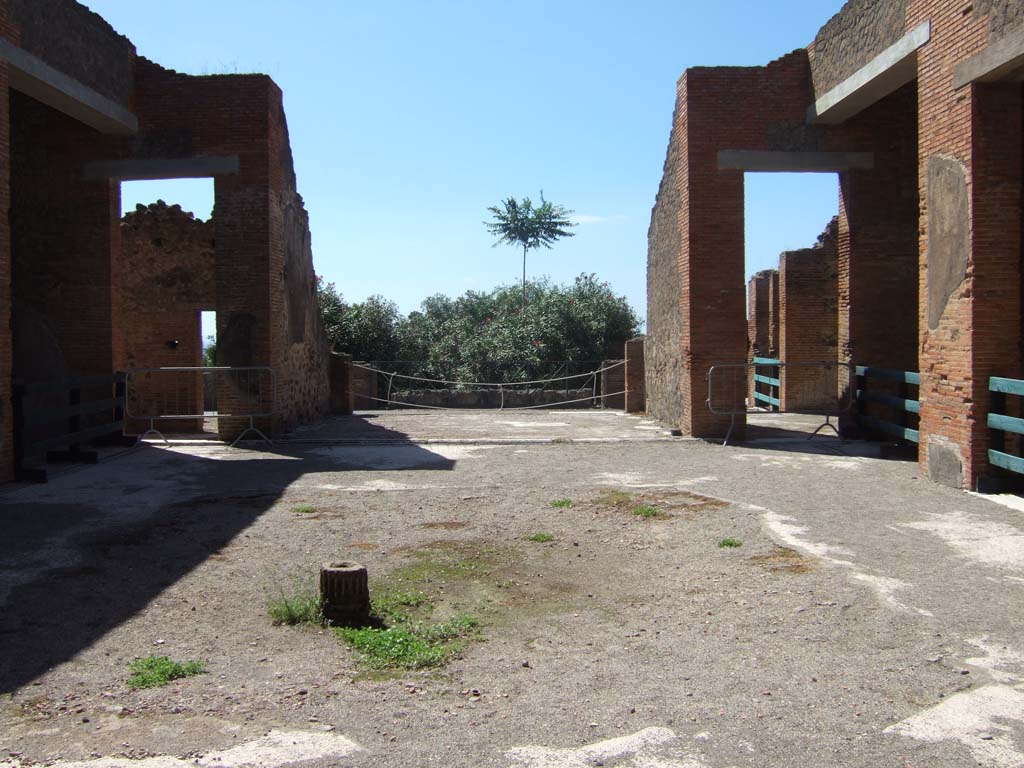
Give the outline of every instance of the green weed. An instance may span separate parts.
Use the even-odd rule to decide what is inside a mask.
[[[539,532],[526,537],[529,541],[537,543],[548,543],[554,541],[555,537],[553,534],[544,532]]]
[[[421,627],[392,626],[385,627],[336,628],[335,633],[359,651],[366,666],[376,669],[402,669],[411,670],[440,666],[464,648],[462,640],[475,632],[478,624],[472,617],[463,615],[444,623]]]
[[[307,505],[299,505],[291,508],[291,512],[299,514],[312,514],[317,512],[318,510],[315,506],[306,504]]]
[[[173,660],[166,656],[149,656],[144,658],[137,658],[130,662],[129,669],[132,675],[127,682],[128,686],[135,689],[151,688],[165,685],[173,680],[185,678],[201,674],[206,670],[206,662],[197,660],[182,663]]]
[[[557,499],[550,502],[550,507],[561,509],[565,509],[572,508],[573,504],[572,500],[567,498]]]
[[[632,511],[634,515],[645,518],[652,518],[659,515],[659,511],[657,507],[647,504],[635,506]]]
[[[321,625],[325,623],[322,611],[318,589],[308,580],[301,577],[293,577],[291,585],[287,590],[279,586],[268,594],[266,606],[268,614],[274,625],[289,625],[310,624]]]
[[[718,548],[738,548],[743,545],[742,541],[738,539],[730,537],[721,539],[718,543]]]

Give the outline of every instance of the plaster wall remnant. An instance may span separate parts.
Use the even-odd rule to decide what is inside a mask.
[[[989,463],[989,377],[1022,377],[1022,252],[1024,157],[1024,96],[1016,42],[1024,31],[1024,6],[1016,0],[979,0],[965,6],[950,0],[849,0],[807,46],[763,67],[691,67],[680,78],[662,181],[652,214],[648,254],[648,396],[652,415],[693,436],[718,437],[729,427],[706,410],[706,374],[711,365],[740,362],[760,343],[756,320],[748,327],[743,309],[743,170],[794,167],[822,171],[832,161],[839,178],[839,217],[836,233],[836,362],[921,372],[918,458],[923,471],[969,488],[999,471]],[[784,306],[774,314],[769,300],[769,327],[786,327]],[[828,119],[814,123],[815,105],[831,105]],[[841,164],[829,158],[869,157],[873,163]]]

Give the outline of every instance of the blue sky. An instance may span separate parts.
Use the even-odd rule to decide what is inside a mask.
[[[565,282],[582,272],[595,272],[645,314],[647,229],[664,162],[678,77],[690,65],[761,65],[807,43],[843,2],[836,0],[623,2],[619,0],[505,3],[453,0],[361,3],[308,1],[285,4],[269,0],[177,0],[173,3],[141,3],[136,0],[84,0],[149,57],[182,73],[207,74],[259,71],[269,73],[283,89],[300,191],[310,212],[316,270],[353,302],[379,292],[408,312],[433,292],[454,295],[519,280],[522,254],[509,246],[494,247],[483,225],[487,207],[509,196],[544,196],[583,217],[575,237],[529,255],[528,274]],[[834,175],[747,175],[747,272],[774,266],[781,250],[810,246],[838,207]],[[206,217],[212,204],[211,180],[124,184],[124,207],[161,198]]]

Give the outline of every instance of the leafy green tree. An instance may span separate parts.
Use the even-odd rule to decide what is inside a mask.
[[[318,277],[318,301],[326,332],[333,351],[352,355],[356,360],[375,361],[392,361],[399,358],[399,325],[403,320],[395,303],[377,295],[368,297],[364,302],[347,304],[332,282],[326,283]]]
[[[484,223],[490,233],[499,237],[494,246],[504,242],[523,248],[522,305],[524,315],[527,301],[526,262],[528,251],[542,246],[550,249],[552,244],[560,238],[575,236],[569,229],[577,225],[569,218],[573,211],[545,200],[541,190],[541,204],[535,208],[529,196],[520,202],[513,197],[504,200],[501,206],[491,206],[487,209],[494,217],[493,221]]]
[[[217,347],[216,340],[214,335],[207,335],[206,339],[207,344],[203,349],[203,365],[206,367],[217,367],[216,356]]]

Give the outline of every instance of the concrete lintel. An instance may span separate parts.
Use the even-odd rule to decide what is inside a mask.
[[[231,175],[239,173],[240,163],[238,154],[224,156],[204,156],[176,159],[134,159],[92,162],[84,166],[84,177],[89,180],[114,179],[124,181],[173,179],[184,178],[204,178],[222,175]]]
[[[109,134],[130,135],[138,132],[138,120],[132,112],[119,104],[58,70],[7,40],[0,38],[0,59],[9,63],[9,86],[103,133]]]
[[[917,75],[916,51],[930,40],[930,22],[926,21],[917,26],[859,70],[815,101],[808,110],[808,122],[830,125],[841,123],[915,79]]]
[[[837,172],[851,170],[872,170],[874,166],[874,154],[870,152],[808,152],[722,150],[718,152],[718,170],[741,170],[747,172],[796,172],[819,173]]]
[[[953,87],[959,89],[973,82],[993,82],[1002,80],[1015,81],[1024,80],[1024,31],[1019,30],[1015,33],[1008,35],[986,46],[982,51],[957,65],[954,71]]]

